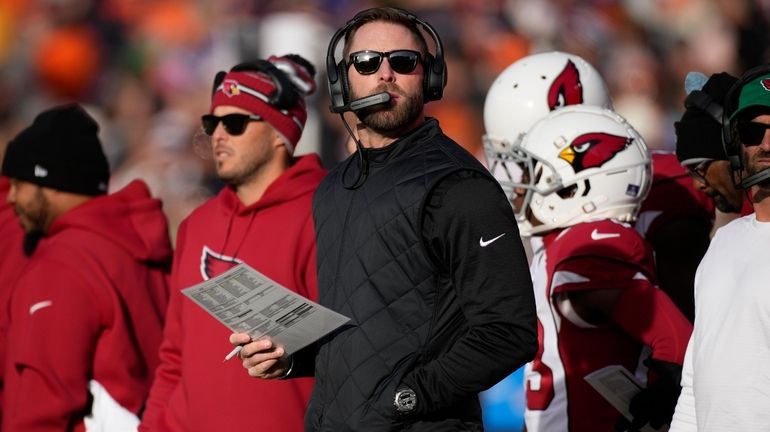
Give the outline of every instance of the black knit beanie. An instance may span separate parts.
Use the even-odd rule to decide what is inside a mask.
[[[99,127],[95,120],[78,104],[68,104],[43,111],[34,119],[33,123],[8,143],[2,166],[2,175],[63,191],[94,196],[106,193],[110,174],[108,163],[97,134]]]
[[[711,115],[699,107],[686,104],[686,109],[681,119],[674,124],[676,133],[676,153],[678,160],[682,163],[704,159],[727,160],[722,143],[722,125]],[[732,85],[736,82],[737,78],[723,72],[712,75],[704,85],[701,91],[710,97],[712,101],[720,106],[724,105],[725,98]]]

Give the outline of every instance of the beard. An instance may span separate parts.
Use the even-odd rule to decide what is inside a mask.
[[[386,92],[398,94],[402,102],[398,105],[389,105],[383,108],[377,107],[370,109],[365,109],[356,113],[363,124],[377,133],[388,136],[401,131],[415,122],[422,113],[424,104],[422,93],[409,95],[404,92],[401,88],[394,84],[382,84],[375,89],[371,94]],[[361,95],[357,94],[351,90],[351,99],[356,99],[370,95]]]
[[[723,212],[728,213],[737,213],[741,211],[742,207],[738,206],[732,204],[729,199],[719,194],[715,194],[717,195],[712,196],[713,201],[716,208]]]
[[[758,151],[750,156],[744,149],[744,161],[749,161],[746,165],[746,176],[741,180],[745,180],[746,178],[770,169],[770,167],[766,166],[759,167],[757,161],[761,159],[765,160],[770,159],[770,152],[765,152],[758,148]],[[770,192],[770,176],[767,177],[755,185],[761,189]]]
[[[25,256],[31,256],[34,252],[39,242],[46,234],[46,228],[50,213],[50,203],[42,192],[39,187],[32,203],[23,207],[17,203],[14,209],[25,232],[22,246]]]
[[[272,151],[264,146],[255,148],[252,152],[245,154],[240,154],[236,156],[234,161],[229,161],[226,165],[216,161],[216,171],[218,178],[230,186],[236,188],[248,184],[260,176],[273,156]]]

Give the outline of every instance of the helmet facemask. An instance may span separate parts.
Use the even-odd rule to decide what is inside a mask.
[[[593,219],[610,218],[625,222],[634,220],[640,204],[649,189],[651,178],[651,161],[642,137],[616,113],[596,107],[572,106],[555,111],[540,121],[515,146],[487,139],[485,145],[490,167],[511,201],[522,235],[528,236],[570,226]]]

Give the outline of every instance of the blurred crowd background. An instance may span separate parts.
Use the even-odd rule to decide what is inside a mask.
[[[486,90],[499,72],[519,58],[536,52],[559,50],[580,55],[597,67],[607,82],[617,111],[631,122],[653,149],[674,149],[674,122],[683,113],[684,78],[688,71],[740,73],[750,67],[768,61],[770,0],[410,0],[405,1],[291,0],[0,0],[0,146],[4,145],[41,110],[58,103],[75,100],[83,103],[102,125],[101,132],[113,173],[110,189],[119,189],[133,179],[141,176],[164,202],[173,238],[178,224],[190,211],[220,188],[199,132],[199,116],[207,112],[214,73],[247,59],[264,58],[272,54],[299,53],[312,61],[318,70],[319,91],[312,98],[308,124],[297,153],[318,152],[328,167],[345,156],[347,138],[339,118],[329,113],[324,71],[327,44],[333,32],[358,11],[371,6],[393,5],[407,8],[436,27],[444,42],[450,79],[443,101],[427,105],[429,114],[438,118],[446,133],[481,158],[482,110]],[[511,400],[510,390],[497,388],[487,395],[488,412],[520,406],[519,394]],[[516,430],[504,416],[501,424],[490,418],[488,430]]]

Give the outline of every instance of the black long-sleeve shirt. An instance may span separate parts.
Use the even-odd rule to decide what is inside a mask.
[[[423,213],[422,237],[429,254],[441,270],[440,290],[436,297],[438,310],[432,328],[438,331],[433,333],[429,346],[444,346],[440,341],[468,326],[464,335],[445,352],[429,353],[430,361],[406,375],[402,381],[418,394],[419,413],[433,412],[468,394],[485,390],[534,357],[537,347],[536,314],[531,280],[526,257],[512,210],[504,194],[491,179],[477,172],[464,170],[456,172],[439,182],[429,197]],[[458,319],[460,313],[466,321]]]

